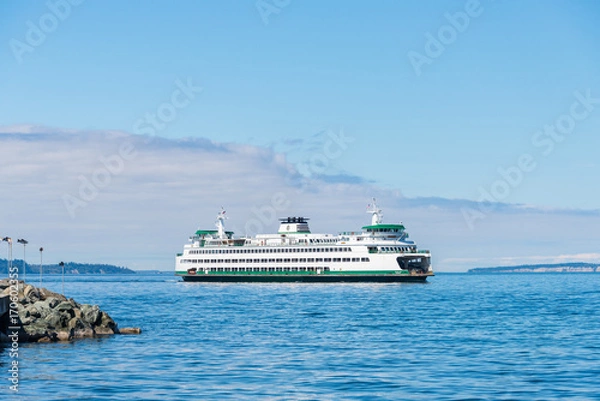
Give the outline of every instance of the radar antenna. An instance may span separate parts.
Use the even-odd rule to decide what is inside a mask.
[[[227,219],[226,212],[223,207],[221,207],[221,211],[218,213],[215,224],[217,228],[218,233],[218,237],[221,239],[225,239],[226,235],[224,225],[224,220],[226,220]]]
[[[381,223],[383,217],[382,210],[378,208],[377,204],[376,203],[376,198],[372,198],[372,203],[367,205],[367,213],[371,213],[372,215],[372,220],[371,225],[376,225]]]

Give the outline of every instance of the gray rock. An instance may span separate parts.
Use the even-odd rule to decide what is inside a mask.
[[[104,327],[109,328],[115,332],[118,332],[118,327],[116,323],[114,321],[107,313],[103,312],[101,312],[102,317],[101,318],[101,322],[100,326]]]
[[[80,318],[72,317],[67,324],[67,329],[72,330],[79,330],[90,329],[93,327],[81,319]]]
[[[45,303],[46,301],[51,309],[52,307],[52,309],[56,307],[60,304],[61,301],[58,299],[54,297],[50,297],[45,299]]]
[[[86,304],[81,306],[82,319],[90,324],[90,325],[95,326],[101,324],[102,320],[102,313],[97,305],[88,305]]]
[[[47,335],[49,329],[47,323],[43,320],[39,320],[39,319],[32,323],[33,324],[25,325],[23,327],[25,331],[29,336],[34,337],[38,336],[38,337],[42,336]]]
[[[59,330],[67,328],[71,317],[68,313],[60,313],[56,311],[52,311],[54,312],[46,316],[44,319],[47,323],[49,327]]]
[[[141,329],[139,328],[124,328],[119,330],[119,334],[141,334]]]
[[[56,334],[56,340],[59,341],[70,341],[72,338],[72,332],[68,331],[58,331]]]
[[[74,330],[73,333],[73,338],[90,338],[95,337],[95,333],[93,329],[89,328],[83,328],[85,329]]]
[[[32,305],[37,310],[39,315],[38,318],[44,318],[49,315],[52,311],[47,303],[43,301],[38,301]]]
[[[116,332],[111,329],[106,327],[98,326],[94,328],[95,333],[99,336],[110,335],[114,335],[115,333]]]
[[[71,318],[75,315],[74,311],[74,307],[71,303],[67,301],[63,301],[54,309],[62,313],[67,313],[69,314]]]
[[[30,303],[34,303],[40,300],[40,296],[39,292],[36,288],[31,285],[26,285],[23,292],[24,296],[30,300]]]
[[[28,313],[31,317],[36,318],[40,318],[42,315],[40,311],[35,305],[36,304],[30,304],[25,307],[26,314]]]

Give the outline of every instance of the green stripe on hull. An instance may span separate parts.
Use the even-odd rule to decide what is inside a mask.
[[[434,274],[409,275],[411,274],[333,274],[271,274],[178,274],[184,281],[193,282],[425,282],[427,278]]]

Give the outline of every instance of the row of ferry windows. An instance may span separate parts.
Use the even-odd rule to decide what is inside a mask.
[[[311,263],[334,262],[368,262],[370,261],[368,257],[364,257],[360,258],[315,258],[271,259],[182,259],[181,263]]]
[[[233,253],[237,254],[242,253],[286,253],[309,252],[351,252],[351,248],[347,247],[336,247],[334,248],[279,248],[271,249],[267,248],[263,249],[213,249],[191,250],[189,254],[229,254]]]
[[[401,247],[396,246],[392,247],[381,247],[379,248],[380,252],[414,252],[416,251],[416,247],[411,247],[405,246]]]
[[[268,267],[255,267],[227,268],[221,268],[211,267],[199,271],[199,274],[201,274],[203,270],[207,270],[211,272],[221,272],[223,271],[228,272],[230,271],[235,272],[239,271],[240,272],[259,272],[263,272],[270,271],[268,272],[281,271],[315,271],[317,270],[330,271],[330,267]]]

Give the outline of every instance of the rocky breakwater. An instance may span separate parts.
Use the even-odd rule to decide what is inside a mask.
[[[52,292],[44,288],[38,288],[20,281],[17,283],[6,279],[0,281],[0,294],[9,295],[11,300],[11,309],[14,309],[14,301],[17,300],[18,319],[8,314],[4,315],[5,323],[1,326],[10,327],[18,327],[19,341],[30,342],[42,342],[69,341],[75,339],[121,334],[140,334],[141,330],[137,328],[128,328],[119,330],[117,323],[105,312],[96,305],[80,304],[73,299],[67,299],[64,295]]]

